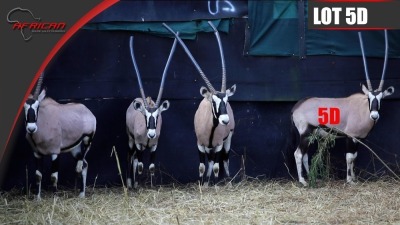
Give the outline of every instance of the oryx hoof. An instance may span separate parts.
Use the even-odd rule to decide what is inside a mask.
[[[79,197],[80,198],[85,198],[85,192],[80,192]]]
[[[127,188],[130,189],[132,188],[132,182],[131,178],[127,178],[126,182],[127,184]]]
[[[357,183],[352,180],[347,180],[346,184],[351,185],[356,185]]]
[[[138,189],[138,182],[136,182],[138,181],[134,182],[134,189]]]
[[[138,164],[138,174],[142,174],[143,170],[143,164],[144,163],[140,162]]]
[[[41,198],[40,193],[39,195],[35,195],[34,200],[37,201],[41,201]]]
[[[299,181],[304,187],[308,187],[308,183],[303,179],[305,178],[299,180]]]
[[[215,178],[217,178],[219,173],[219,163],[215,163],[213,166],[213,170]]]
[[[199,168],[199,176],[200,178],[204,176],[203,175],[205,171],[205,165],[202,163],[200,163]]]

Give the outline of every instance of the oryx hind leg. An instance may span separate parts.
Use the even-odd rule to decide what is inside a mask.
[[[347,183],[354,184],[354,183],[356,180],[354,170],[354,160],[356,159],[357,155],[357,151],[358,143],[357,141],[352,139],[353,138],[347,138],[346,143],[347,147],[346,156],[346,162],[347,166],[346,173],[346,179]]]
[[[79,197],[83,198],[85,195],[86,182],[87,176],[88,164],[85,158],[87,153],[90,149],[92,138],[92,136],[84,136],[82,140],[82,143],[77,145],[71,152],[74,157],[77,161],[76,168],[75,168],[79,182],[79,188],[80,192]]]
[[[225,173],[227,177],[230,177],[229,168],[229,156],[231,145],[231,140],[233,133],[233,129],[229,134],[225,141],[224,140],[223,148],[221,154],[222,159],[223,161]]]
[[[131,171],[133,174],[133,176],[135,176],[135,172],[136,170],[137,169],[133,168],[134,164],[134,156],[135,152],[134,145],[134,141],[129,135],[129,143],[128,158],[127,177],[126,181],[127,185],[128,188],[132,188],[132,176]]]
[[[53,192],[56,192],[57,190],[58,177],[59,163],[59,159],[58,154],[52,154],[51,156],[52,160],[51,169],[51,177]]]
[[[299,182],[305,186],[309,185],[308,184],[305,179],[303,175],[302,167],[304,166],[305,169],[308,175],[309,172],[308,157],[307,151],[308,145],[307,137],[310,133],[312,129],[310,127],[306,122],[305,118],[299,117],[294,117],[293,115],[293,122],[298,132],[300,142],[294,153],[296,164],[297,171]]]

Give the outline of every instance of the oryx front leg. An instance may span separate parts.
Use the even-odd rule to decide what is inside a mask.
[[[294,151],[294,155],[296,163],[297,171],[300,184],[301,183],[305,186],[307,186],[308,185],[304,178],[302,174],[302,167],[303,159],[303,155],[300,149],[301,148],[297,148],[295,152]]]
[[[37,200],[41,200],[41,190],[42,172],[42,156],[39,154],[35,152],[34,151],[34,155],[36,159],[36,169],[35,174],[37,189],[36,198]]]
[[[144,147],[142,145],[138,144],[136,144],[137,151],[136,154],[138,161],[138,174],[141,175],[143,171],[143,155]]]
[[[347,169],[346,171],[347,177],[346,181],[351,184],[355,184],[353,183],[356,181],[354,171],[354,161],[357,156],[357,152],[353,153],[355,154],[351,153],[346,153],[346,157]]]
[[[157,146],[158,145],[153,145],[155,146],[151,147],[150,152],[150,162],[149,169],[151,177],[151,187],[153,187],[153,177],[155,173],[155,164],[154,166],[155,157]]]
[[[211,174],[210,159],[209,157],[208,159],[208,164],[209,166],[208,171],[206,175],[206,180],[204,183],[203,177],[205,170],[205,155],[209,153],[211,149],[201,145],[198,145],[199,155],[200,160],[199,169],[199,175],[201,182],[202,185],[207,186],[208,186],[208,184],[209,178]],[[213,163],[212,164],[213,166]]]
[[[52,159],[51,172],[51,179],[53,188],[53,192],[56,192],[57,190],[58,177],[59,163],[59,158],[57,154],[53,154],[52,156],[51,154]]]
[[[221,152],[223,145],[222,145],[215,147],[215,154],[214,158],[215,162],[213,166],[214,178],[218,178],[219,172],[219,161],[221,160],[219,160],[221,153]]]

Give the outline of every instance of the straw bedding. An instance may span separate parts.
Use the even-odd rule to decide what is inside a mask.
[[[55,198],[51,193],[45,192],[41,201],[35,201],[32,196],[27,196],[17,190],[2,193],[0,199],[0,224],[171,224],[387,224],[400,223],[400,182],[391,178],[382,178],[377,181],[358,182],[354,185],[345,185],[343,181],[332,181],[319,188],[303,188],[293,181],[248,180],[230,185],[224,185],[201,188],[198,184],[160,186],[153,188],[140,188],[134,191],[129,190],[126,196],[122,187],[107,188],[103,187],[89,187],[86,199],[79,199],[73,190],[61,190]]]

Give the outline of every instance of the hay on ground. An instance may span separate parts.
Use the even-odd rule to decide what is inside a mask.
[[[359,182],[355,185],[345,185],[343,181],[330,181],[324,187],[313,189],[300,187],[297,183],[290,181],[275,181],[257,180],[245,181],[231,185],[205,188],[200,188],[198,184],[191,184],[184,186],[159,186],[155,188],[140,188],[135,191],[130,190],[127,197],[124,192],[122,187],[104,188],[88,188],[86,199],[79,199],[74,191],[61,191],[56,198],[50,193],[45,193],[40,202],[34,201],[32,196],[28,197],[16,190],[10,192],[2,193],[0,197],[0,224],[91,224],[282,224],[385,224],[400,223],[400,182],[390,178],[383,178],[378,181]]]

